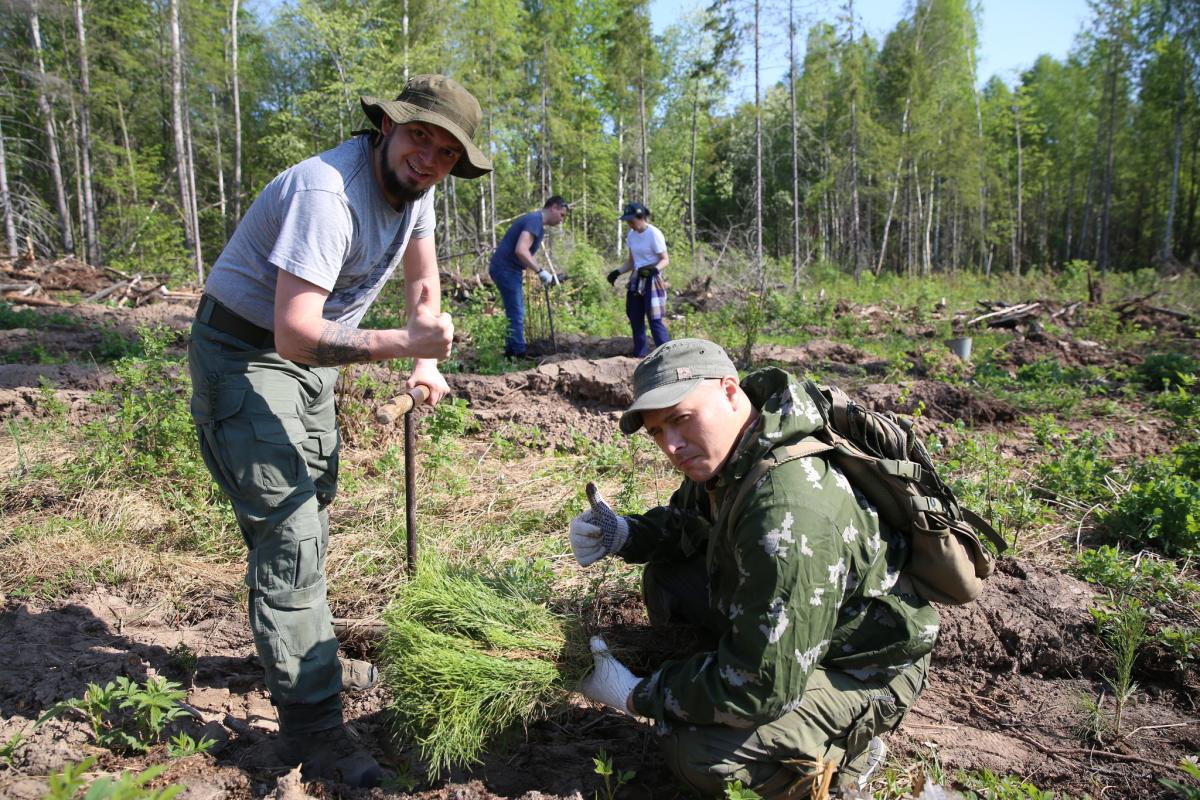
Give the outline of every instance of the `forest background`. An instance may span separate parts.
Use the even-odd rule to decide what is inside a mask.
[[[654,35],[647,0],[301,0],[272,6],[263,19],[238,3],[172,0],[5,0],[0,28],[0,203],[8,252],[75,253],[94,264],[190,281],[201,279],[258,190],[279,171],[336,143],[364,124],[359,95],[394,96],[408,75],[437,70],[454,76],[476,93],[485,113],[479,138],[498,169],[481,182],[448,180],[439,196],[439,253],[457,271],[479,270],[508,222],[555,192],[578,204],[566,227],[575,244],[609,257],[619,254],[623,233],[613,211],[634,198],[650,205],[677,258],[686,254],[701,273],[729,251],[760,270],[768,261],[798,284],[808,264],[828,261],[851,273],[1012,272],[1087,260],[1106,270],[1194,260],[1200,235],[1200,0],[1092,0],[1090,19],[1064,60],[1043,55],[1012,86],[977,75],[979,5],[969,0],[916,0],[881,42],[866,34],[851,0],[816,11],[790,0],[719,0]],[[760,81],[767,48],[792,66],[771,86]],[[755,80],[752,97],[735,105],[728,90],[734,76]]]

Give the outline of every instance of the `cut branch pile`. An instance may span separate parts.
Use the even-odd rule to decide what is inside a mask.
[[[591,662],[582,628],[530,599],[513,583],[492,583],[475,573],[456,571],[429,558],[422,560],[418,573],[384,615],[387,630],[383,645],[384,677],[394,696],[394,708],[402,734],[414,741],[432,776],[477,762],[489,743],[509,728],[544,717],[577,683]]]
[[[32,261],[23,258],[16,261],[0,261],[0,301],[20,305],[60,307],[74,304],[54,298],[51,292],[73,291],[85,294],[84,303],[110,303],[119,307],[144,305],[165,300],[195,302],[199,300],[200,292],[184,290],[170,290],[165,283],[155,276],[140,274],[130,275],[111,267],[95,267],[72,257],[50,261]]]

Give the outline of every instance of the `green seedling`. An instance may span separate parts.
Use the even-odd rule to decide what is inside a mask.
[[[385,614],[388,631],[383,648],[384,676],[395,697],[394,707],[401,732],[414,740],[432,775],[477,761],[488,743],[512,726],[537,719],[564,696],[591,662],[582,633],[535,601],[536,587],[524,587],[514,572],[501,581],[488,581],[478,574],[453,570],[430,557],[421,562],[417,574]]]
[[[167,746],[167,752],[173,758],[183,758],[198,754],[205,753],[215,745],[216,741],[203,737],[197,741],[186,733],[181,732],[172,737]]]
[[[593,758],[594,772],[603,778],[604,800],[614,800],[617,790],[636,776],[636,772],[632,770],[616,771],[612,757],[601,748]],[[599,800],[599,789],[594,794],[594,800]]]
[[[194,678],[198,662],[198,655],[186,643],[180,642],[168,654],[168,662],[183,674],[189,685]]]
[[[11,768],[14,766],[14,755],[24,738],[23,732],[18,732],[11,737],[2,745],[0,745],[0,759]]]

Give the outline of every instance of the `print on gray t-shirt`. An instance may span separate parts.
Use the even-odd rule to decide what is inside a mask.
[[[282,269],[330,292],[323,309],[324,319],[356,327],[400,262],[408,240],[432,236],[436,224],[433,189],[398,213],[385,202],[371,170],[369,136],[358,136],[282,172],[271,181],[256,198],[213,267],[204,290],[234,312],[260,327],[273,330],[277,269]]]

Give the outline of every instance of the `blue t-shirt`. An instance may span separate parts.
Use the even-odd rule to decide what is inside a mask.
[[[280,173],[258,195],[213,267],[204,290],[235,313],[263,328],[274,330],[274,300],[278,271],[284,270],[329,291],[323,310],[323,318],[355,328],[401,261],[409,240],[433,236],[435,225],[433,189],[397,213],[386,202],[371,172],[369,136],[358,136]]]
[[[518,259],[515,249],[521,234],[527,231],[533,236],[533,242],[529,249],[531,255],[537,252],[544,235],[544,227],[541,209],[526,214],[517,219],[507,231],[493,254],[491,261],[492,266],[504,265],[519,270],[526,269],[525,265]]]

